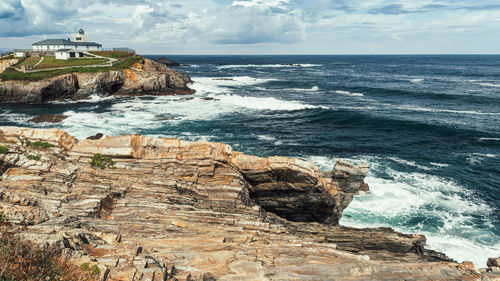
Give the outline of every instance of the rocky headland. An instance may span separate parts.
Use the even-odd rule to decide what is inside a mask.
[[[74,100],[85,99],[92,95],[99,95],[103,96],[116,95],[128,96],[145,95],[158,95],[191,94],[195,92],[187,86],[192,81],[188,76],[175,70],[169,68],[162,64],[142,57],[138,62],[127,68],[119,70],[113,70],[101,72],[75,72],[54,77],[32,80],[0,80],[0,102],[12,102],[35,103],[45,102],[59,100]]]
[[[282,157],[263,158],[243,154],[222,143],[196,142],[131,135],[79,140],[60,130],[0,127],[0,144],[4,147],[0,157],[0,206],[4,219],[12,224],[11,229],[18,236],[39,245],[57,245],[77,264],[90,263],[100,267],[103,280],[493,280],[499,276],[496,272],[479,272],[472,263],[456,263],[443,254],[426,249],[426,238],[422,235],[398,233],[389,228],[357,229],[337,225],[342,213],[359,190],[368,190],[364,180],[369,168],[339,160],[331,172],[322,172],[310,162]],[[490,261],[490,270],[498,267],[498,258]]]

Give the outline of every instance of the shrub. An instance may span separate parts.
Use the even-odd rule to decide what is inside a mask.
[[[38,149],[46,149],[54,147],[56,145],[46,142],[38,141],[32,142],[28,140],[25,141],[26,146]]]
[[[30,160],[34,160],[38,161],[42,158],[41,157],[40,155],[31,155],[33,154],[29,155],[26,157]]]
[[[1,210],[0,212],[0,223],[4,223],[6,220],[3,212]]]
[[[94,154],[90,159],[90,165],[94,167],[97,167],[104,170],[106,168],[115,168],[115,163],[110,157],[104,156],[98,153],[96,154]]]
[[[16,281],[20,280],[35,281],[46,280],[57,281],[61,280],[78,281],[97,281],[100,276],[93,271],[86,271],[81,269],[68,260],[63,257],[62,250],[54,247],[47,247],[41,248],[29,242],[19,239],[11,233],[3,231],[0,235],[0,270],[0,280],[5,281]]]
[[[0,146],[0,154],[7,154],[9,150],[7,146],[1,145]]]
[[[82,264],[81,264],[80,268],[85,271],[89,272],[93,275],[99,276],[101,271],[97,265],[92,265],[91,267],[89,263],[84,263]]]

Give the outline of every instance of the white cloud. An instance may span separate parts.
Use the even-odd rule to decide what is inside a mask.
[[[256,6],[265,7],[277,7],[284,6],[289,3],[289,0],[247,0],[245,1],[235,1],[231,4],[234,6],[252,7]]]
[[[3,47],[28,47],[35,40],[51,37],[56,38],[65,38],[81,27],[85,28],[93,40],[102,43],[105,47],[128,46],[149,53],[181,53],[262,52],[330,53],[419,52],[460,52],[460,48],[470,50],[475,48],[476,52],[496,52],[492,49],[500,40],[493,36],[499,28],[500,5],[487,0],[479,0],[472,2],[465,0],[423,0],[419,1],[397,0],[194,0],[187,1],[173,0],[53,0],[49,1],[31,0],[0,0],[0,41]],[[445,51],[438,50],[436,42],[447,42]]]

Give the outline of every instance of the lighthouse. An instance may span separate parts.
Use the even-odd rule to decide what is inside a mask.
[[[74,41],[77,42],[89,42],[89,39],[88,34],[87,36],[82,28],[74,35]]]

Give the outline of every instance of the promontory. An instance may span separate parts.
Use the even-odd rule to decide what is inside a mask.
[[[113,95],[117,96],[190,94],[195,92],[187,86],[191,81],[188,76],[162,64],[135,54],[124,58],[111,60],[113,58],[92,58],[66,61],[56,60],[51,57],[40,58],[32,57],[27,58],[22,61],[7,68],[4,73],[0,73],[0,102],[38,103],[59,100],[76,100],[85,99],[92,95],[107,96]],[[34,69],[26,69],[30,65],[34,65]],[[84,63],[93,65],[78,65]]]

